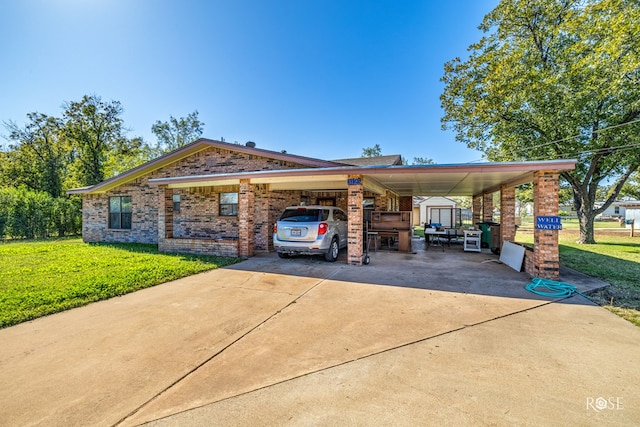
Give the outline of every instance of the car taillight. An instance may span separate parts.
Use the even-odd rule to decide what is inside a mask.
[[[319,224],[318,229],[318,235],[323,235],[327,233],[328,229],[328,224],[323,222]]]
[[[277,224],[278,223],[274,223],[273,229],[273,233],[277,233],[277,227],[278,229]]]

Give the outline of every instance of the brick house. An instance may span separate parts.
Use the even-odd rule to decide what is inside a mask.
[[[412,195],[427,194],[436,196],[459,195],[474,195],[474,216],[493,214],[491,192],[500,191],[504,194],[502,238],[512,240],[515,233],[515,211],[511,223],[507,216],[515,186],[525,182],[544,185],[544,192],[539,192],[538,207],[542,215],[557,215],[557,172],[575,167],[575,161],[528,162],[490,164],[403,166],[399,155],[329,161],[256,148],[254,144],[241,145],[205,139],[200,139],[177,150],[94,186],[70,190],[71,194],[82,194],[83,226],[83,240],[89,242],[135,242],[157,244],[161,251],[211,254],[227,256],[251,257],[257,252],[272,250],[271,229],[278,216],[286,206],[305,204],[331,204],[342,208],[349,215],[348,260],[350,264],[362,264],[364,224],[367,207],[383,211],[412,210]],[[532,271],[549,276],[557,275],[557,235],[541,236],[535,244],[544,250],[530,263]]]
[[[253,193],[253,208],[250,213],[239,209],[240,182],[223,182],[217,185],[178,186],[168,189],[153,183],[156,179],[179,177],[277,170],[294,170],[343,166],[352,160],[356,164],[359,159],[343,159],[339,163],[255,148],[250,144],[246,146],[201,139],[180,149],[92,187],[72,190],[68,193],[83,193],[83,240],[87,242],[132,242],[158,244],[161,251],[171,251],[214,254],[226,256],[251,256],[239,249],[240,221],[251,221],[253,225],[253,251],[267,251],[272,249],[271,227],[285,206],[304,204],[333,204],[347,211],[347,203],[343,191],[270,190],[266,184],[255,186]],[[382,209],[387,209],[387,201],[396,197],[377,197]],[[385,156],[384,162],[398,163],[400,156]],[[166,224],[162,231],[158,227],[159,218]]]

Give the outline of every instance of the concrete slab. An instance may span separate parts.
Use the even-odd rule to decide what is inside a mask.
[[[256,274],[247,272],[218,270],[206,273],[11,327],[0,331],[0,421],[0,426],[33,425],[112,425],[234,342],[240,337],[286,306],[297,296],[314,285],[319,280]]]
[[[540,307],[428,339],[211,404],[147,424],[156,427],[182,426],[361,425],[440,425],[447,426],[470,425],[488,425],[555,426],[560,425],[637,426],[640,419],[640,376],[634,356],[638,347],[638,328],[598,307],[588,305],[551,303]]]
[[[635,353],[640,343],[640,329],[579,297],[554,302],[523,290],[530,278],[494,261],[498,258],[490,253],[466,253],[454,247],[439,251],[423,251],[414,243],[416,254],[373,252],[371,266],[347,266],[344,253],[336,264],[306,257],[280,261],[274,254],[262,255],[231,267],[201,274],[118,298],[0,330],[0,425],[139,425],[146,422],[174,425],[378,424],[412,425],[417,421],[434,420],[436,424],[489,423],[560,424],[572,417],[581,424],[614,420],[618,426],[640,418]],[[624,409],[597,409],[594,399],[620,397]],[[581,290],[605,285],[575,276],[571,277]],[[592,397],[595,410],[586,406]]]

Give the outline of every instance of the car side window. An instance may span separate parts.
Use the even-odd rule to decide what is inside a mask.
[[[347,220],[347,216],[346,215],[343,211],[339,210],[336,210],[334,213],[334,217],[336,220],[345,221]]]

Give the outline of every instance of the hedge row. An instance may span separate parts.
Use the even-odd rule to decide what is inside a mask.
[[[81,200],[78,196],[54,198],[47,193],[13,188],[0,188],[0,238],[35,238],[55,236],[62,236],[81,233],[82,224]]]

